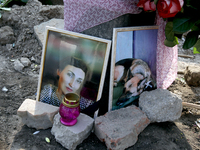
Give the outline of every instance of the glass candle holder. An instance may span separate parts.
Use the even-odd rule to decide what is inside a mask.
[[[60,122],[64,125],[68,126],[72,126],[76,124],[77,122],[77,117],[79,116],[80,112],[80,99],[79,95],[78,95],[74,93],[68,93],[70,94],[66,94],[64,99],[63,99],[61,104],[60,107],[59,111],[61,118],[60,117]]]

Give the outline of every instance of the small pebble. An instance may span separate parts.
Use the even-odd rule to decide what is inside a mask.
[[[3,92],[7,92],[9,90],[4,86],[2,89]]]
[[[32,134],[34,135],[38,134],[40,131],[36,131]]]

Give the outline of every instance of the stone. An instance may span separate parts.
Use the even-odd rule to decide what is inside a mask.
[[[0,37],[0,44],[12,44],[15,40],[13,29],[9,26],[5,26],[0,28],[0,34],[1,32]]]
[[[20,72],[23,70],[24,66],[18,59],[14,61],[14,69]]]
[[[59,110],[59,107],[53,106],[45,103],[30,99],[26,99],[21,105],[17,111],[18,117],[19,115],[22,119],[22,123],[28,126],[29,127],[39,129],[45,129],[49,128],[53,126],[53,119],[56,113],[57,114]]]
[[[103,142],[105,142],[107,149],[117,150],[121,150],[129,147],[133,145],[137,142],[138,138],[138,135],[149,125],[150,121],[144,113],[137,107],[133,105],[128,107],[119,109],[117,110],[111,111],[107,113],[103,116],[97,117],[95,120],[95,127],[94,131],[97,137]]]
[[[22,64],[26,67],[30,66],[31,62],[28,58],[24,57],[20,57],[22,58],[20,60]]]
[[[31,60],[31,62],[35,63],[36,61],[36,60],[32,55]]]
[[[34,71],[36,71],[40,69],[40,65],[33,63],[31,65],[31,69]]]
[[[40,10],[39,13],[40,15],[48,18],[49,19],[57,18],[64,19],[64,6],[58,5],[53,5],[55,6],[49,5],[45,5],[47,6],[43,6]]]
[[[64,29],[64,19],[52,19],[46,22],[44,22],[38,25],[34,26],[34,32],[41,46],[42,46],[44,42],[45,34],[44,35],[45,31],[45,28],[46,26],[55,27],[60,29]]]
[[[139,106],[144,113],[145,111],[145,113],[151,122],[159,122],[174,121],[180,118],[182,111],[182,100],[180,97],[173,93],[165,89],[155,89],[157,90],[150,91],[146,91],[141,94],[140,95],[139,102]]]
[[[13,44],[6,44],[7,51],[8,49],[9,51],[12,50],[13,46]]]
[[[77,146],[78,145],[85,139],[89,136],[93,128],[94,124],[94,119],[84,114],[80,113],[79,117],[77,119],[77,123],[73,126],[66,126],[62,124],[61,125],[60,119],[60,115],[59,112],[56,116],[55,114],[53,126],[51,130],[51,132],[55,137],[56,141],[58,142],[64,147],[70,150],[74,150]]]
[[[196,86],[194,87],[200,86],[200,66],[198,65],[190,65],[188,66],[187,66],[184,73],[184,77],[186,82],[189,86]]]

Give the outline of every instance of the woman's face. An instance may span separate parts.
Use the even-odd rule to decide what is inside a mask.
[[[60,75],[60,79],[62,83],[61,82],[61,87],[63,94],[71,93],[75,93],[80,87],[85,77],[85,74],[82,69],[75,67],[71,65],[69,65],[65,67],[63,71],[62,71]]]

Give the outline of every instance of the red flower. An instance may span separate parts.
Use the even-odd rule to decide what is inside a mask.
[[[158,0],[157,7],[158,13],[160,17],[165,18],[174,17],[180,10],[181,12],[181,9],[183,5],[184,1],[183,3],[183,0]]]
[[[146,11],[155,11],[156,10],[156,6],[154,2],[155,1],[147,0],[140,0],[137,5],[139,7],[143,8],[145,12]]]

